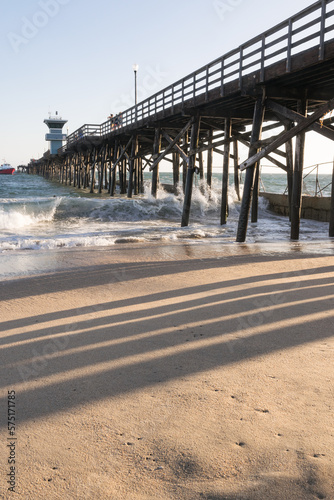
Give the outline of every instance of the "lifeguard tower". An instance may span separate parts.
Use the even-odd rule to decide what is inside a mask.
[[[56,110],[55,116],[51,116],[50,112],[49,118],[44,120],[44,122],[49,128],[49,132],[45,136],[45,140],[50,142],[50,154],[56,156],[58,149],[62,147],[63,143],[66,139],[66,134],[63,134],[62,130],[63,126],[67,123],[67,120],[62,120],[62,118],[58,116],[58,112]]]

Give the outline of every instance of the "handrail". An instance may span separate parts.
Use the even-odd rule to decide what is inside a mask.
[[[104,122],[100,125],[84,125],[68,136],[66,145],[59,149],[58,152],[65,152],[68,146],[87,136],[91,135],[94,127],[94,135],[98,137],[105,137],[117,131],[153,116],[162,111],[173,109],[175,105],[184,104],[191,99],[195,102],[197,97],[208,94],[212,90],[219,88],[222,97],[224,94],[224,88],[227,83],[239,80],[239,89],[242,88],[243,77],[260,70],[262,82],[264,78],[264,72],[266,68],[274,63],[286,60],[286,72],[290,72],[292,57],[306,49],[319,47],[319,60],[324,59],[324,48],[327,41],[334,39],[334,6],[330,9],[329,4],[333,4],[334,0],[320,0],[307,8],[265,32],[199,69],[116,116]],[[79,136],[80,131],[83,135]]]

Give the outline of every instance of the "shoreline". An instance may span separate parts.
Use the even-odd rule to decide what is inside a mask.
[[[332,243],[318,253],[317,243],[268,245],[242,244],[224,245],[179,242],[171,245],[151,244],[121,245],[100,249],[64,249],[60,251],[40,253],[22,258],[32,261],[36,256],[35,267],[16,269],[21,275],[6,279],[1,284],[1,389],[0,407],[2,415],[6,414],[8,390],[15,390],[18,419],[17,436],[17,492],[28,500],[37,498],[138,499],[239,499],[331,498],[334,494],[334,441],[331,429],[333,324],[334,260]],[[6,443],[7,429],[0,425],[1,443]],[[5,474],[1,472],[1,491],[6,491]],[[2,452],[1,471],[8,470]]]
[[[163,241],[163,240],[129,243],[118,243],[107,246],[83,246],[48,249],[6,251],[1,254],[0,270],[1,282],[19,278],[60,271],[72,268],[77,268],[102,263],[113,263],[113,259],[109,259],[109,255],[115,258],[115,262],[126,260],[136,260],[138,252],[142,254],[142,258],[152,259],[152,251],[158,260],[178,258],[181,254],[190,259],[197,257],[206,258],[230,258],[234,256],[251,255],[263,256],[272,255],[307,255],[311,256],[315,254],[324,255],[334,255],[334,238],[327,238],[322,240],[278,241],[271,243],[261,241],[240,243],[220,240],[216,241],[210,238],[196,238],[187,240]]]

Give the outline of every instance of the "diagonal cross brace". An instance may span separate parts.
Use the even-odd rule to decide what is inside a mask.
[[[291,129],[282,133],[269,145],[256,154],[249,158],[239,166],[241,171],[252,166],[257,162],[300,133],[311,127],[313,124],[323,116],[334,109],[334,98],[333,98],[317,110],[310,116],[302,120],[295,126]]]
[[[116,169],[117,166],[123,158],[123,157],[127,155],[127,151],[128,147],[132,144],[133,137],[131,137],[128,142],[124,149],[123,147],[120,155],[116,162],[113,164],[112,171]]]
[[[171,151],[181,138],[189,129],[192,125],[194,121],[194,120],[193,116],[190,121],[187,124],[179,133],[172,142],[167,147],[164,152],[160,154],[158,158],[156,158],[150,168],[150,171],[157,167],[157,166],[167,154]]]
[[[288,169],[285,165],[274,158],[271,155],[267,154],[264,156],[272,163],[278,167],[285,171],[288,171]],[[234,137],[247,147],[250,148],[250,140],[246,140],[242,137],[247,134],[235,134],[235,136]],[[275,149],[274,153],[277,154],[277,152]]]
[[[176,150],[177,153],[179,153],[183,160],[188,164],[189,162],[189,156],[184,152],[180,146],[177,143],[173,145],[173,149]],[[165,131],[161,131],[163,136],[169,143],[171,145],[173,144],[173,140]]]
[[[270,108],[273,112],[281,117],[289,119],[291,121],[301,122],[301,121],[306,118],[302,115],[271,100],[267,100],[266,106]],[[329,139],[334,140],[334,129],[325,126],[317,122],[315,122],[310,128],[314,131],[324,136]]]

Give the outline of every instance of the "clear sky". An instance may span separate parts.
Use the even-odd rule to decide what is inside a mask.
[[[63,128],[70,133],[85,123],[103,123],[111,112],[115,114],[133,105],[134,87],[133,63],[138,63],[138,92],[140,100],[154,93],[312,4],[310,0],[281,0],[277,2],[266,2],[260,0],[63,0],[15,0],[1,3],[0,29],[1,37],[0,52],[2,64],[0,83],[0,161],[4,158],[14,166],[28,163],[31,157],[39,158],[48,147],[45,137],[47,130],[43,120],[56,111],[69,123]],[[307,162],[330,161],[333,156],[333,149],[328,141],[313,142],[307,149]]]

